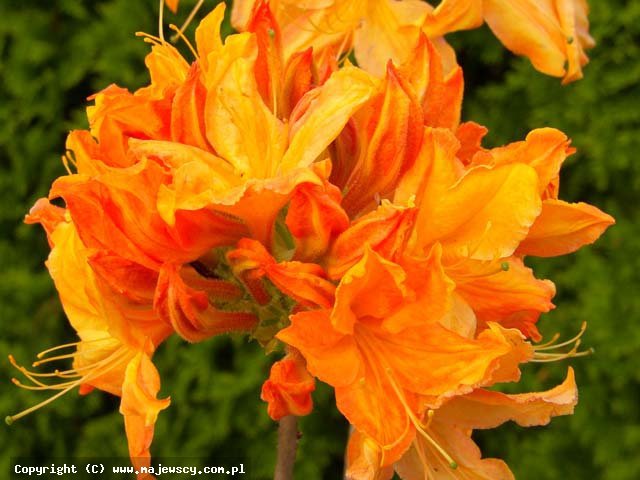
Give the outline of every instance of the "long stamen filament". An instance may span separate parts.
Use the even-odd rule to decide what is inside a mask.
[[[59,390],[64,389],[71,385],[76,383],[77,380],[66,382],[60,384],[54,385],[48,385],[36,383],[36,386],[23,384],[19,379],[13,378],[11,380],[13,384],[20,388],[27,390],[37,391],[50,390]]]
[[[162,39],[153,35],[149,34],[145,32],[137,32],[136,31],[135,36],[140,37],[142,37],[145,42],[154,45],[161,45],[165,43]]]
[[[592,347],[588,350],[584,351],[575,353],[561,354],[557,354],[557,356],[552,358],[551,357],[547,358],[541,358],[535,357],[529,361],[539,363],[549,363],[558,361],[570,358],[576,358],[581,357],[588,356],[594,353],[595,351]]]
[[[594,353],[593,348],[583,351],[578,351],[582,341],[581,338],[586,330],[586,322],[583,322],[579,331],[575,336],[570,339],[560,343],[554,343],[559,339],[559,334],[555,334],[550,341],[538,346],[534,346],[534,355],[531,361],[539,363],[547,363],[566,359],[586,356]],[[569,351],[560,353],[554,352],[554,350],[571,345],[573,344]]]
[[[163,22],[164,12],[164,0],[160,0],[158,25],[159,37],[162,43],[164,44],[165,42],[163,30],[163,26],[164,20]]]
[[[572,338],[568,340],[558,344],[549,343],[542,345],[538,346],[534,346],[535,351],[551,350],[563,347],[571,344],[575,342],[578,343],[585,332],[587,327],[587,323],[583,322],[580,329],[579,333]],[[555,339],[559,338],[559,333],[553,336]]]
[[[533,348],[537,351],[554,344],[560,337],[560,333],[555,333],[549,341],[539,345],[535,345]]]
[[[194,7],[185,21],[176,33],[170,39],[171,42],[175,44],[177,40],[184,32],[188,27],[200,8],[204,2],[204,0],[199,0],[195,7]]]
[[[177,36],[184,41],[187,46],[194,56],[196,60],[197,59],[199,58],[197,53],[195,49],[191,43],[188,39],[178,27],[174,24],[170,24],[169,27],[172,31],[175,31]]]
[[[63,357],[49,357],[42,360],[49,353],[63,349],[77,347],[81,345],[91,345],[93,348],[83,348],[80,353],[86,354],[98,351],[105,347],[93,347],[93,344],[100,342],[107,342],[111,339],[105,338],[97,338],[92,340],[83,340],[50,348],[39,353],[35,356],[39,359],[37,362],[44,362],[50,360],[52,360]],[[72,354],[78,353],[77,351]]]
[[[407,404],[404,396],[390,374],[391,372],[389,368],[385,369],[388,379],[398,398],[404,407],[409,418],[418,432],[441,454],[444,459],[446,459],[452,469],[456,469],[458,465],[455,461],[425,430],[422,424]],[[427,426],[429,425],[431,419],[430,417]],[[430,414],[431,417],[434,414]]]
[[[9,357],[10,362],[38,387],[25,385],[15,378],[11,381],[18,386],[30,390],[62,390],[45,400],[17,414],[5,418],[6,423],[10,425],[21,418],[51,403],[67,393],[77,386],[89,381],[99,375],[102,375],[114,369],[126,357],[128,353],[127,349],[118,349],[104,359],[92,365],[85,367],[90,369],[88,373],[75,380],[55,385],[46,385],[31,376],[29,372],[25,368],[18,365],[11,354]]]
[[[37,367],[43,364],[66,359],[73,358],[76,356],[76,352],[74,352],[69,354],[54,356],[55,357],[50,357],[40,360],[33,362],[32,367]]]
[[[12,424],[17,420],[51,403],[65,394],[72,390],[75,386],[79,385],[83,381],[80,379],[73,383],[66,388],[44,401],[29,408],[15,415],[6,417],[5,420],[8,425]]]

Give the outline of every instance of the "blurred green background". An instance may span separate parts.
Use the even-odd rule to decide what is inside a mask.
[[[583,343],[596,349],[594,356],[573,361],[580,387],[580,403],[574,416],[558,418],[548,427],[525,429],[511,425],[475,435],[486,456],[504,457],[520,480],[570,479],[637,480],[640,476],[640,280],[640,231],[638,224],[640,194],[640,2],[592,0],[591,31],[597,42],[583,80],[566,86],[533,70],[528,61],[507,53],[486,28],[451,36],[467,78],[464,118],[489,126],[488,144],[495,145],[522,139],[531,128],[554,125],[568,134],[579,151],[564,166],[560,196],[571,201],[589,201],[616,217],[618,223],[594,246],[567,257],[532,261],[539,276],[552,279],[558,287],[557,310],[543,317],[540,324],[547,336],[557,331],[572,337],[584,319],[589,323]],[[156,32],[157,4],[156,0],[0,0],[0,318],[4,329],[0,339],[0,414],[13,414],[45,398],[12,386],[9,379],[15,375],[6,358],[12,352],[22,364],[29,364],[37,352],[75,338],[64,320],[56,294],[43,264],[49,250],[41,228],[21,224],[24,215],[37,198],[45,195],[52,180],[64,172],[60,160],[67,131],[85,127],[86,97],[113,82],[133,90],[148,80],[142,61],[148,46],[132,35],[136,31]],[[159,417],[152,453],[163,457],[200,457],[201,462],[215,465],[217,460],[231,456],[245,460],[253,480],[272,476],[276,429],[259,397],[260,386],[275,358],[265,356],[257,345],[239,338],[223,337],[192,346],[174,337],[155,356],[163,381],[162,394],[172,396],[172,406]],[[97,392],[81,398],[75,392],[11,426],[0,426],[0,479],[5,477],[12,455],[49,459],[65,456],[128,456],[117,398]],[[319,385],[314,414],[304,419],[295,476],[301,479],[340,479],[347,426],[335,409],[332,390]],[[526,365],[522,390],[545,389],[555,385],[566,374],[567,362],[545,366]],[[195,1],[183,0],[178,18],[167,12],[166,21],[180,24]]]

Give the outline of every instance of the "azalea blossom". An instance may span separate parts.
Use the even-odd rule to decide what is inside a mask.
[[[578,398],[572,369],[562,384],[545,392],[507,395],[489,389],[504,382],[517,382],[526,364],[580,357],[580,334],[566,342],[542,342],[537,326],[540,316],[554,308],[554,283],[535,277],[524,257],[565,255],[595,241],[615,220],[592,205],[559,200],[559,176],[562,163],[574,150],[565,134],[550,128],[534,130],[522,141],[489,150],[481,144],[487,128],[461,119],[464,78],[441,37],[452,30],[476,27],[484,17],[500,37],[510,35],[504,19],[516,14],[494,2],[442,1],[435,9],[423,2],[282,1],[236,2],[232,20],[246,31],[220,39],[224,3],[207,15],[196,29],[194,46],[175,28],[195,58],[190,63],[161,36],[139,34],[152,46],[146,62],[152,80],[134,92],[112,85],[93,96],[87,111],[90,128],[68,134],[65,175],[54,181],[48,198],[38,200],[25,220],[43,225],[52,248],[47,264],[67,316],[80,341],[43,351],[34,366],[69,359],[74,367],[50,372],[31,371],[10,360],[31,385],[13,381],[26,389],[59,391],[44,402],[8,418],[12,422],[78,387],[83,395],[96,388],[120,397],[130,455],[136,467],[149,465],[154,423],[170,400],[159,398],[160,378],[151,358],[164,340],[174,333],[191,343],[229,332],[248,334],[270,353],[280,352],[260,392],[272,419],[311,414],[316,379],[334,388],[337,408],[354,428],[347,454],[347,476],[354,480],[391,478],[394,470],[405,480],[420,478],[513,478],[507,466],[499,460],[484,459],[470,437],[472,429],[492,428],[510,419],[525,426],[546,424],[552,416],[571,414]],[[566,2],[557,11],[563,29],[578,29],[585,42],[586,5]],[[584,59],[580,50],[561,50],[569,62],[569,71],[547,71],[574,80]],[[521,9],[541,9],[545,30],[556,40],[546,6],[522,2]],[[342,60],[342,54],[353,48],[360,68]],[[513,49],[537,59],[536,49]]]
[[[270,5],[283,28],[283,34],[289,53],[312,45],[317,50],[327,50],[338,56],[353,49],[359,65],[376,75],[381,76],[387,61],[391,59],[397,64],[406,62],[419,39],[420,31],[428,36],[442,55],[446,70],[450,71],[456,66],[455,54],[444,38],[447,33],[476,28],[485,22],[504,45],[514,53],[528,57],[536,69],[546,74],[563,78],[563,84],[582,78],[582,67],[589,61],[584,51],[596,45],[589,33],[587,0],[570,0],[555,2],[548,0],[442,0],[438,2],[424,2],[420,0],[307,0],[302,2],[286,0],[269,0]],[[245,29],[252,10],[265,0],[242,0],[234,2],[232,22],[237,29]]]

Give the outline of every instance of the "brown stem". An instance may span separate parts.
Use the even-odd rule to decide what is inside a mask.
[[[297,424],[297,417],[293,415],[283,417],[279,422],[278,434],[277,461],[274,476],[274,480],[293,480],[293,475],[298,437]]]

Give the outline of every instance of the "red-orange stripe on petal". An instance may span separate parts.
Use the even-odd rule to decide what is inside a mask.
[[[380,92],[368,106],[369,115],[362,124],[362,135],[360,140],[366,147],[362,149],[344,188],[345,192],[343,203],[345,209],[351,216],[375,205],[377,198],[385,198],[391,194],[402,174],[412,166],[419,152],[423,135],[423,121],[421,109],[411,87],[401,76],[390,61],[387,66],[387,75]]]

